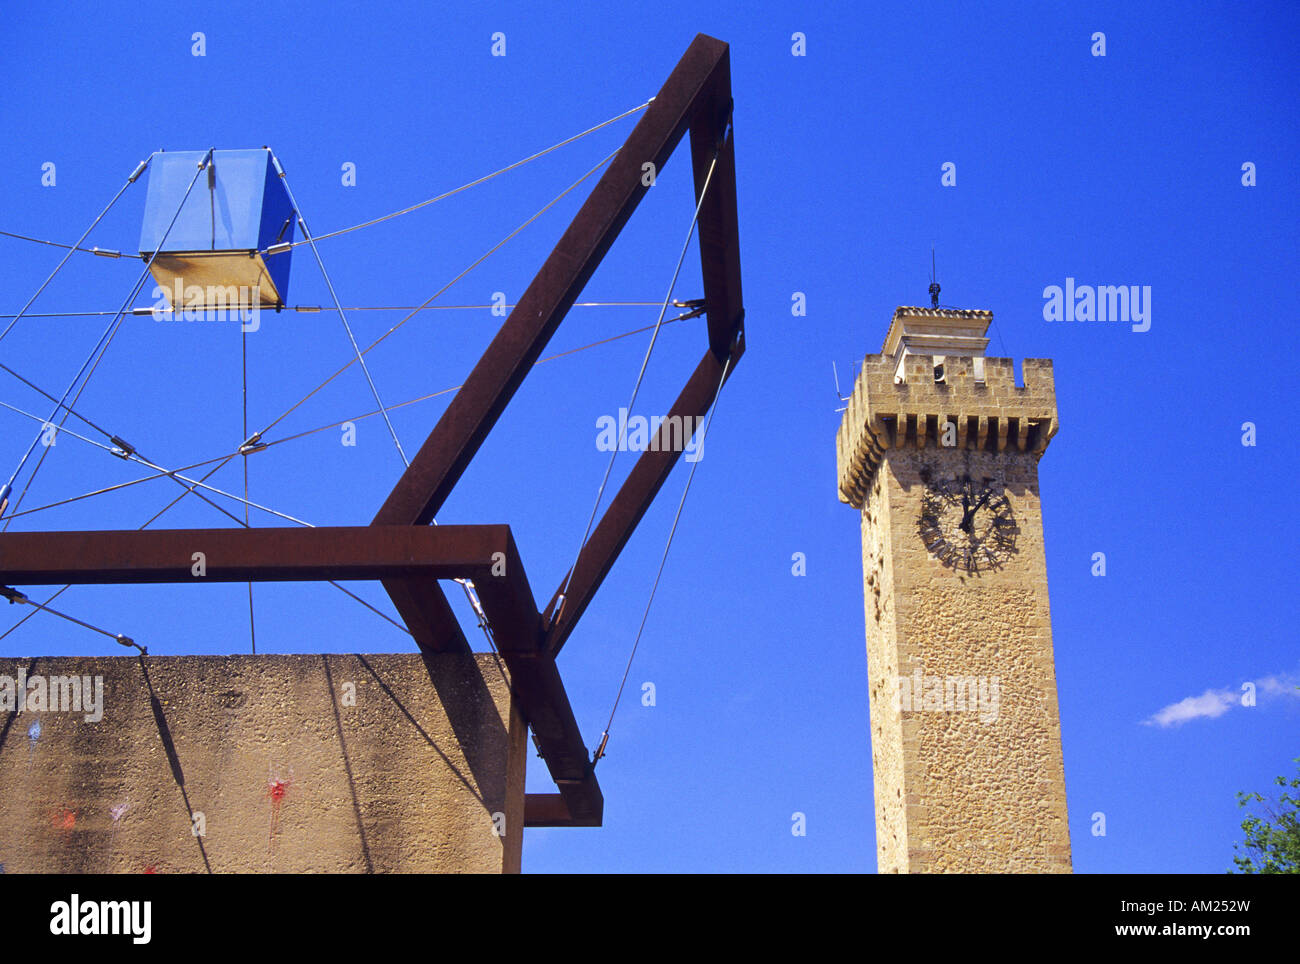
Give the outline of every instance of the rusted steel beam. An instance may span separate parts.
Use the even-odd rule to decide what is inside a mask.
[[[588,818],[578,819],[573,817],[565,803],[563,793],[527,793],[525,799],[524,827],[556,827],[599,826],[601,821]]]
[[[495,644],[506,665],[516,700],[536,739],[538,749],[575,825],[600,826],[604,801],[593,773],[590,759],[555,661],[543,650],[542,621],[511,534],[507,531],[503,546],[495,556],[489,574],[475,578],[475,588],[491,627]]]
[[[508,525],[419,527],[405,526],[25,532],[0,534],[0,581],[20,585],[197,582],[374,580],[408,576],[424,578],[481,578],[490,574],[494,553],[513,549]]]
[[[471,652],[471,648],[446,597],[433,576],[415,577],[384,578],[382,584],[399,614],[421,650],[428,653]]]
[[[642,165],[649,161],[659,173],[703,104],[716,103],[713,89],[726,80],[727,44],[702,34],[695,38],[517,304],[377,514],[374,523],[427,525],[435,516],[493,426],[648,188]]]
[[[668,438],[670,423],[667,419],[659,426],[658,442],[642,453],[580,553],[568,584],[556,590],[542,621],[551,626],[545,648],[552,656],[559,652],[676,463],[681,452],[669,450]],[[704,355],[670,411],[669,419],[675,416],[695,418],[704,416],[709,410],[719,387],[723,366],[709,349]],[[726,375],[729,379],[743,351],[743,339],[737,338]],[[558,618],[553,615],[562,589],[566,598]]]
[[[594,774],[588,751],[583,741],[554,659],[544,654],[527,656],[503,651],[502,656],[509,672],[512,690],[537,739],[538,749],[573,819],[594,821],[594,825],[599,825],[603,812],[603,798]]]
[[[516,546],[507,527],[501,544],[492,550],[488,572],[476,578],[476,590],[501,647],[535,653],[539,647],[540,617]],[[427,652],[470,651],[470,647],[445,595],[434,578],[384,578],[383,585],[421,649]]]
[[[498,651],[505,655],[534,656],[542,652],[541,623],[534,596],[511,533],[507,527],[500,549],[494,550],[489,572],[474,578],[474,588],[489,619]]]
[[[455,624],[444,595],[436,591],[438,578],[472,578],[504,648],[534,654],[539,648],[539,614],[508,525],[423,527],[407,526],[53,532],[0,534],[0,581],[22,585],[61,583],[84,584],[185,582],[382,580],[422,650],[447,651],[448,645],[468,648],[461,634],[458,640],[435,636],[436,622],[428,615],[441,605]]]
[[[571,825],[600,826],[603,814],[603,797],[594,775],[590,759],[555,661],[544,652],[541,619],[512,535],[507,528],[501,548],[494,551],[488,573],[474,578],[474,586],[491,628],[495,645],[509,672],[511,688],[521,713],[533,732],[540,753],[571,817]]]
[[[710,347],[719,361],[725,358],[744,319],[740,263],[734,141],[730,123],[732,103],[728,52],[724,51],[714,68],[690,128],[690,142],[696,199],[700,206],[698,225],[699,246]]]

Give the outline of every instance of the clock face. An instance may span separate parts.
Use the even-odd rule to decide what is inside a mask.
[[[918,525],[920,537],[932,555],[945,565],[956,570],[970,572],[1001,568],[1015,549],[1018,527],[1002,484],[990,478],[974,479],[967,474],[955,479],[926,479]]]

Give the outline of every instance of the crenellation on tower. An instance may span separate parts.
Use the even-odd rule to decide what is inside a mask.
[[[1023,359],[1023,384],[1016,384],[1014,359],[964,356],[908,354],[902,360],[901,372],[893,357],[881,354],[866,356],[851,394],[837,440],[840,500],[860,509],[868,482],[885,451],[910,445],[921,448],[945,445],[955,448],[1029,451],[1040,458],[1057,429],[1057,409],[1053,367],[1050,359]],[[983,381],[975,380],[976,362],[982,362]],[[944,427],[951,422],[950,445],[944,441]],[[935,380],[941,369],[943,381]]]
[[[1003,395],[1010,390],[1018,387],[1015,376],[1014,359],[1006,358],[985,358],[984,363],[984,389],[991,396],[995,396],[990,400],[996,402],[996,396]]]

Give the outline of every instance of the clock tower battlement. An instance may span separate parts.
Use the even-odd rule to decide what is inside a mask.
[[[988,339],[984,336],[993,314],[987,311],[898,307],[881,353],[865,356],[837,436],[839,500],[862,509],[873,476],[886,450],[910,447],[1002,452],[1008,448],[1040,457],[1058,428],[1053,367],[1050,359],[1023,359],[1021,384],[1016,383],[1014,359],[983,357]]]

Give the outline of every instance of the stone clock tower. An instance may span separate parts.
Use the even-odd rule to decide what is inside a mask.
[[[1051,361],[1025,359],[1022,386],[1017,386],[1011,358],[984,358],[989,311],[902,307],[895,312],[881,354],[867,355],[839,429],[837,447],[839,499],[860,510],[878,858],[880,872],[1071,872],[1071,862],[1037,466],[1058,425]]]

